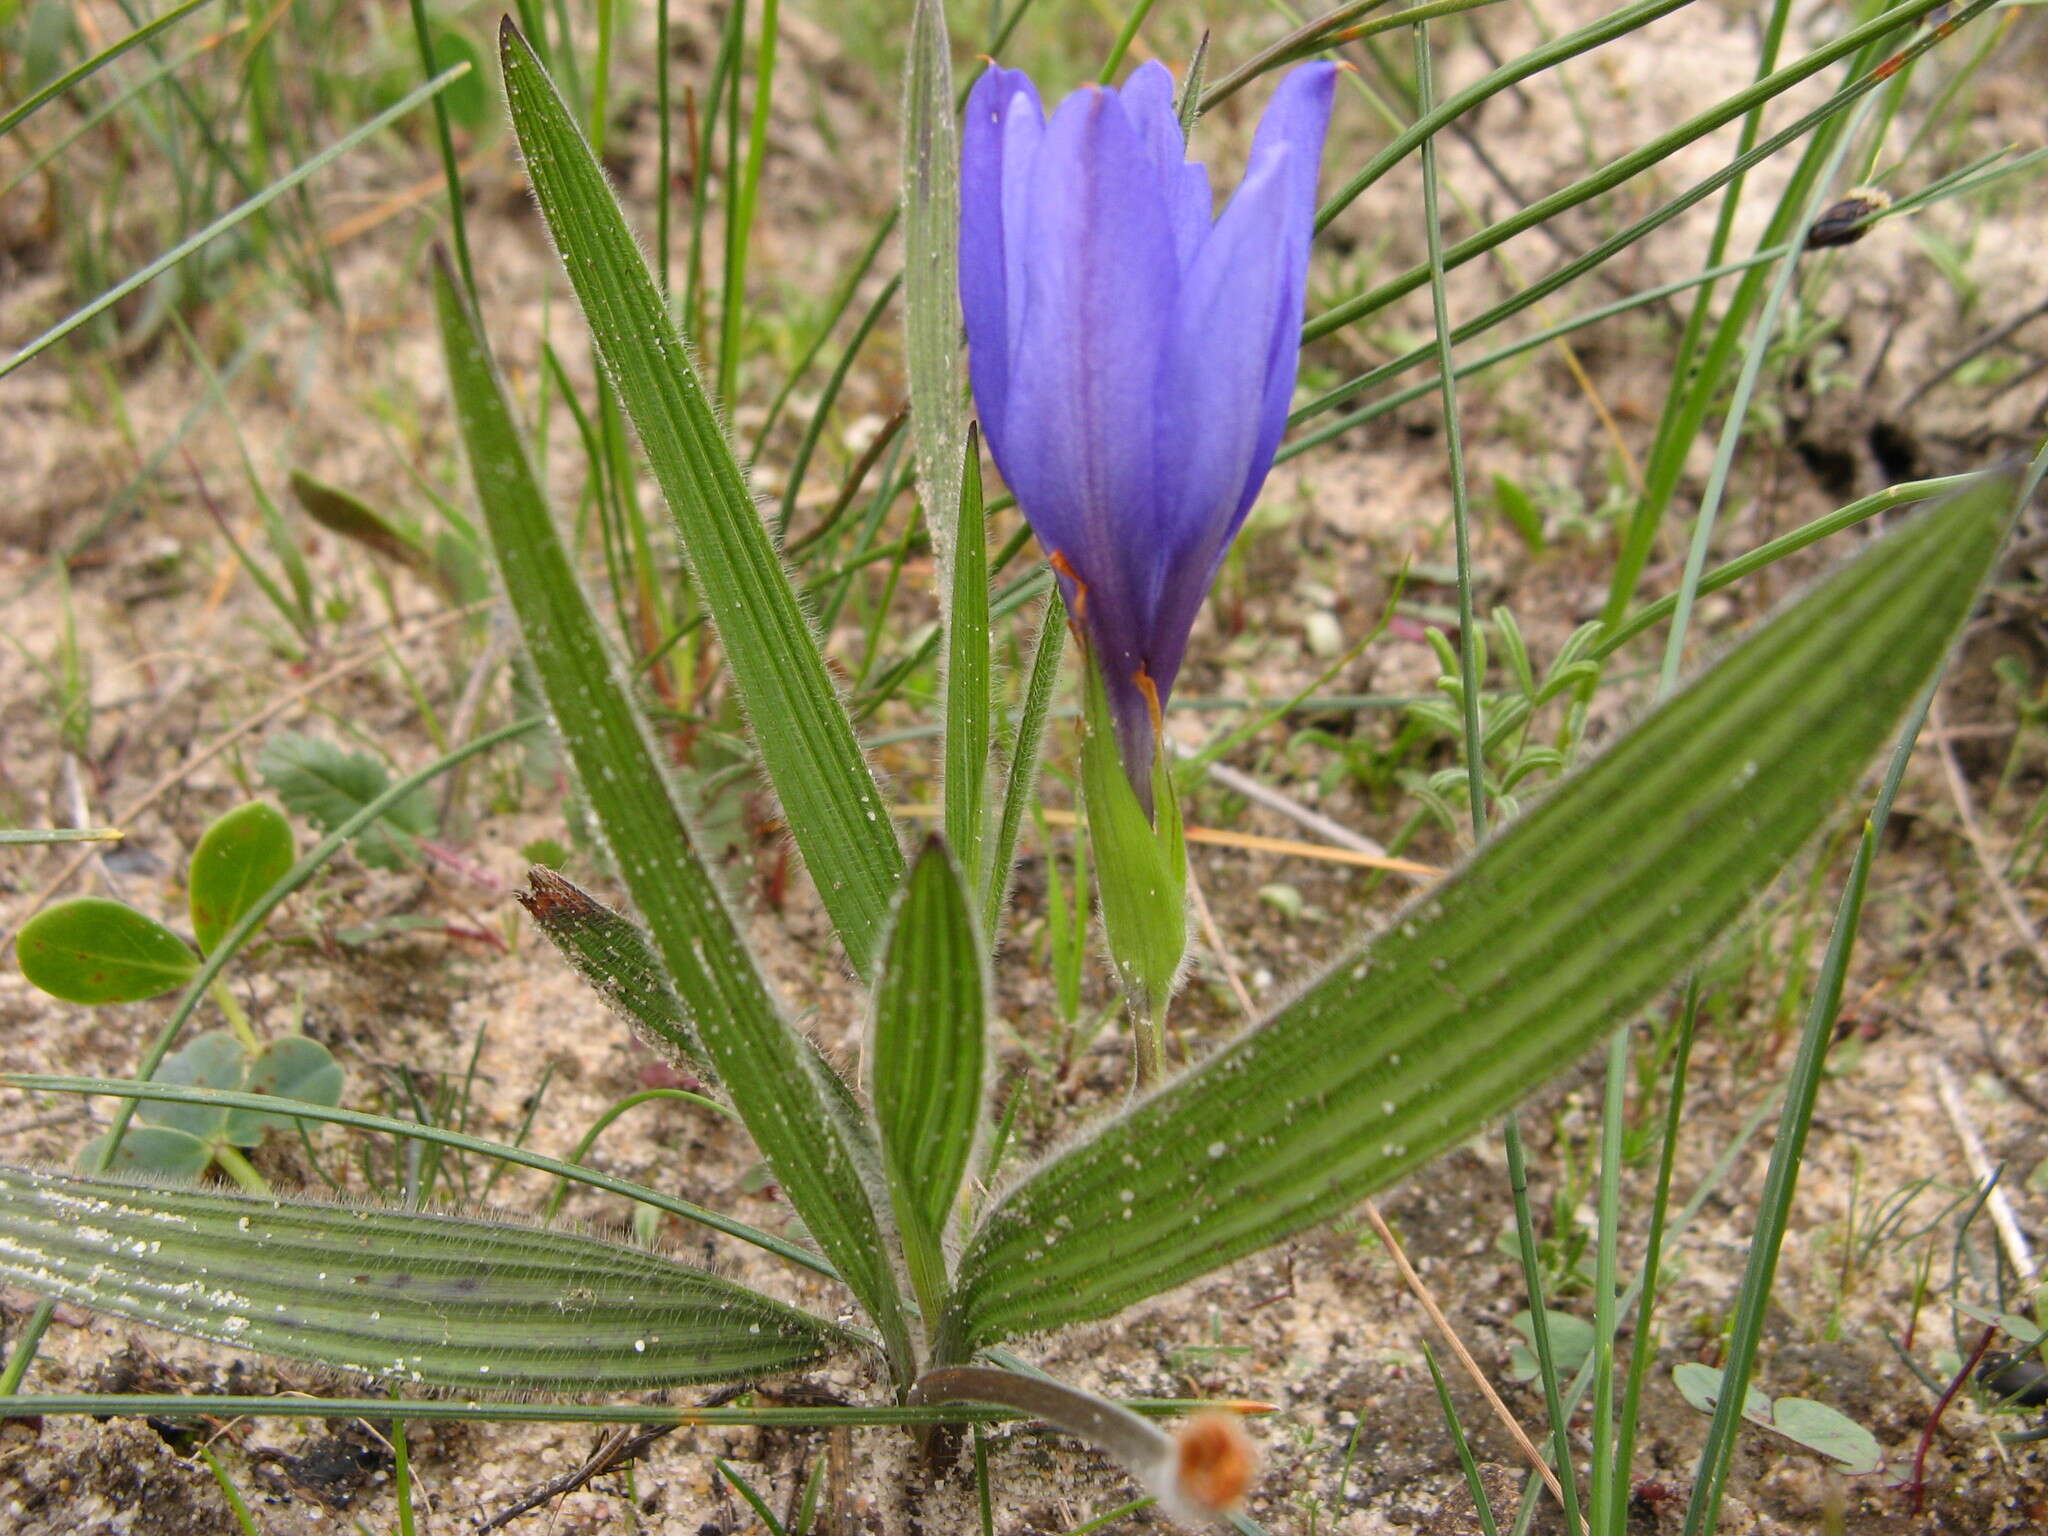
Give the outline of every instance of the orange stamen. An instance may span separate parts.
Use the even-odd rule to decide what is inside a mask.
[[[1155,741],[1163,735],[1163,723],[1162,710],[1156,686],[1142,662],[1134,675],[1133,681],[1146,700]]]

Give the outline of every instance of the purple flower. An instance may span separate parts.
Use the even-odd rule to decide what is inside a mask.
[[[1320,158],[1337,66],[1308,63],[1283,79],[1257,131],[1246,177],[1217,217],[1205,166],[1187,160],[1167,68],[1148,61],[1118,91],[1090,85],[1070,95],[1048,119],[1026,74],[991,65],[971,91],[964,128],[959,276],[974,396],[992,455],[1048,556],[1106,687],[1126,771],[1148,808],[1156,713],[1171,693],[1199,605],[1266,476],[1282,433],[1295,377]]]

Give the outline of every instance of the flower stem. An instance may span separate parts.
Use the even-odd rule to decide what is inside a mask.
[[[1164,1047],[1164,1017],[1169,999],[1134,999],[1130,1010],[1134,1033],[1135,1089],[1142,1092],[1163,1079],[1165,1072]]]

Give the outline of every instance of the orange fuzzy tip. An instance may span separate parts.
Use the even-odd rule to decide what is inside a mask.
[[[1191,1417],[1176,1435],[1177,1492],[1190,1503],[1210,1512],[1230,1511],[1241,1504],[1257,1471],[1256,1449],[1236,1416],[1211,1410]]]

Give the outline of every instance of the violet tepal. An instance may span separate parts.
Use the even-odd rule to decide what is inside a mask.
[[[1048,118],[1027,75],[991,64],[970,94],[963,137],[959,274],[974,398],[992,455],[1046,552],[1106,689],[1126,772],[1148,806],[1157,712],[1172,691],[1196,614],[1273,461],[1295,381],[1317,178],[1337,66],[1307,63],[1284,78],[1259,124],[1244,181],[1216,216],[1206,167],[1187,158],[1168,69],[1148,61],[1119,90],[1089,86],[1070,94]]]

